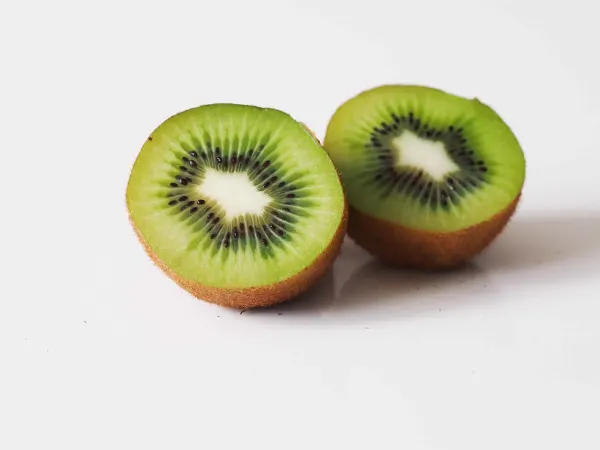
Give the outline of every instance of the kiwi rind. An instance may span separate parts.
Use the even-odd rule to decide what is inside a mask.
[[[503,230],[516,211],[520,199],[519,195],[512,203],[489,220],[458,231],[446,233],[425,232],[401,226],[367,215],[356,209],[349,207],[348,236],[358,245],[383,262],[393,265],[407,268],[423,270],[443,270],[459,267],[469,262],[493,242]]]
[[[343,208],[340,219],[334,234],[328,244],[314,260],[309,262],[302,270],[274,283],[268,284],[262,284],[258,282],[254,285],[245,287],[223,288],[214,285],[210,286],[203,283],[185,278],[178,274],[164,261],[153,250],[136,225],[131,213],[129,201],[126,200],[130,223],[137,237],[145,251],[153,262],[178,285],[199,299],[226,307],[241,309],[272,306],[294,298],[308,289],[324,276],[335,260],[340,251],[347,230],[348,206],[338,173],[335,167],[331,162],[331,168],[336,175],[339,184]],[[299,124],[323,151],[323,155],[327,155],[314,132],[303,123]],[[152,142],[152,135],[148,140]]]
[[[510,129],[492,108],[477,99],[467,99],[453,95],[439,89],[413,85],[384,85],[364,91],[338,107],[328,125],[324,145],[341,174],[349,205],[348,236],[360,246],[382,261],[399,266],[424,270],[453,268],[468,262],[487,247],[503,230],[517,209],[525,179],[525,159],[519,144]],[[448,102],[447,109],[437,117],[452,114],[452,102],[457,101],[475,116],[479,116],[487,124],[492,124],[497,128],[487,135],[502,138],[502,143],[510,147],[510,162],[504,164],[500,175],[514,169],[505,192],[497,196],[493,205],[488,205],[468,217],[469,211],[460,211],[455,213],[452,221],[443,222],[443,215],[427,217],[428,221],[421,223],[414,216],[415,211],[405,205],[397,204],[377,205],[372,196],[373,192],[365,192],[351,173],[361,170],[361,161],[356,156],[361,144],[354,144],[347,134],[364,135],[364,129],[372,126],[364,116],[378,110],[385,109],[381,104],[392,102],[391,97],[404,95],[411,96],[412,105],[418,105],[419,94],[430,95]],[[500,155],[491,154],[492,159]],[[431,116],[436,117],[435,110]]]

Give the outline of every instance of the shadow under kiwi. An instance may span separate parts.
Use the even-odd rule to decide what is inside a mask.
[[[507,226],[503,233],[477,259],[477,263],[487,270],[526,270],[558,263],[565,263],[581,260],[600,255],[600,212],[588,212],[559,211],[555,212],[515,217]]]
[[[394,318],[419,314],[430,314],[452,308],[474,306],[503,297],[496,295],[502,287],[494,281],[496,273],[542,271],[550,264],[572,264],[579,260],[578,268],[589,266],[589,270],[573,271],[578,276],[586,276],[595,273],[597,262],[592,257],[600,258],[600,214],[559,212],[550,214],[515,217],[500,236],[478,257],[470,263],[452,270],[425,272],[398,268],[373,260],[365,262],[358,270],[354,271],[343,285],[332,307],[331,314],[341,314],[348,318],[348,314],[357,318]]]
[[[489,298],[485,294],[486,289],[492,289],[492,283],[488,278],[485,270],[473,263],[467,264],[455,269],[436,272],[428,272],[398,268],[373,259],[353,273],[342,287],[333,306],[332,314],[340,314],[347,320],[351,315],[357,319],[396,319],[421,314],[436,313],[450,307],[454,308],[472,302],[485,302]]]

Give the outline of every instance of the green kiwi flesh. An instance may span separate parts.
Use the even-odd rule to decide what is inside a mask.
[[[468,99],[434,88],[413,85],[384,85],[362,92],[339,107],[329,122],[323,145],[339,170],[351,209],[349,229],[360,241],[371,240],[370,247],[386,246],[385,236],[378,236],[378,244],[373,244],[373,239],[362,239],[365,233],[374,233],[380,230],[377,226],[370,230],[363,217],[369,217],[386,225],[383,228],[389,230],[389,225],[396,227],[397,244],[407,245],[407,240],[419,242],[426,261],[428,253],[444,252],[443,237],[476,228],[498,216],[508,220],[503,211],[514,210],[525,180],[525,156],[514,134],[494,110],[477,99]],[[473,253],[482,250],[498,233],[488,233],[490,237],[458,260],[467,260]],[[360,230],[352,229],[352,209],[361,213]],[[422,234],[408,239],[401,229]],[[440,258],[446,262],[443,265],[453,265],[456,258]],[[437,236],[428,247],[428,236]],[[407,258],[399,257],[403,263]]]
[[[346,203],[336,168],[320,144],[299,121],[279,110],[236,104],[214,104],[197,107],[172,116],[160,125],[145,142],[133,166],[125,195],[130,219],[150,256],[185,289],[217,298],[205,299],[230,306],[264,306],[287,298],[285,280],[295,279],[298,285],[298,275],[310,272],[310,268],[317,261],[323,261],[322,255],[332,250],[332,242],[345,231]],[[271,292],[266,300],[246,298]],[[259,287],[279,286],[276,295],[274,290],[260,291]],[[233,295],[239,302],[229,301],[220,291]],[[308,286],[289,288],[297,293]],[[233,293],[248,292],[247,296],[236,297]],[[311,284],[314,280],[302,280],[301,284]]]

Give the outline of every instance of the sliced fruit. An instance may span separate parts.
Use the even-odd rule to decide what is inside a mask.
[[[155,130],[141,149],[131,173],[127,189],[127,205],[132,223],[149,254],[176,282],[195,295],[208,301],[235,307],[265,306],[292,298],[312,285],[331,264],[338,252],[345,231],[346,213],[344,194],[335,168],[319,143],[304,127],[287,114],[277,110],[235,104],[214,104],[187,110],[168,119]]]
[[[518,141],[506,123],[488,106],[476,99],[467,99],[436,89],[422,86],[388,85],[365,91],[343,104],[334,114],[328,126],[324,145],[341,175],[351,209],[348,234],[360,245],[381,258],[398,264],[428,268],[454,266],[469,259],[488,245],[504,227],[518,203],[525,178],[525,158]]]

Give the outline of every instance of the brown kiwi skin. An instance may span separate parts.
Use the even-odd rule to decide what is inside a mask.
[[[179,286],[198,299],[224,307],[243,310],[274,306],[292,299],[306,291],[322,278],[333,264],[339,254],[347,232],[349,207],[339,172],[336,170],[344,197],[344,207],[341,219],[335,234],[326,249],[308,266],[300,272],[284,280],[274,284],[237,289],[221,288],[210,286],[206,286],[179,276],[166,265],[153,251],[135,225],[128,208],[129,221],[139,241],[152,262],[156,265],[172,280]],[[311,129],[302,123],[304,127],[320,145],[319,140]]]
[[[429,271],[453,269],[468,263],[478,254],[488,247],[503,230],[515,212],[521,197],[520,193],[507,207],[486,221],[455,232],[440,233],[424,231],[401,226],[366,214],[350,206],[349,211],[348,236],[358,245],[378,259],[385,263],[405,268]]]

